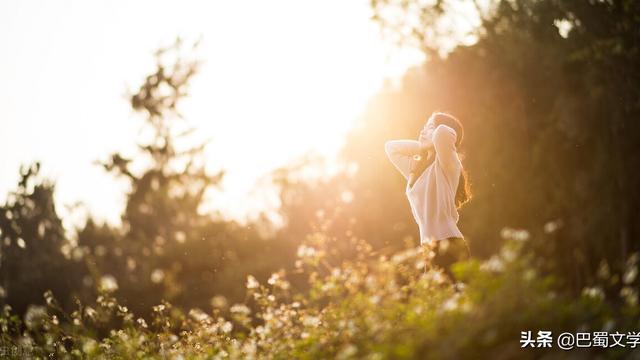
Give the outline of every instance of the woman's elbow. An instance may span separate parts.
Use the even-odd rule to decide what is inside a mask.
[[[389,155],[393,154],[394,150],[394,147],[393,140],[389,140],[385,142],[384,146],[385,152]]]
[[[445,125],[441,124],[434,130],[432,140],[433,143],[436,148],[441,148],[446,147],[451,144],[455,144],[456,136],[455,130]]]

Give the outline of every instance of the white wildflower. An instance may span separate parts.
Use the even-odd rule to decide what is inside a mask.
[[[457,309],[459,304],[458,303],[457,297],[453,296],[445,301],[442,306],[445,311],[451,311]]]
[[[305,245],[303,244],[304,245],[299,245],[297,251],[297,256],[300,257],[313,257],[316,253],[316,249],[310,246]]]
[[[317,327],[321,322],[319,318],[318,317],[310,316],[305,316],[303,320],[303,324],[306,326],[308,326]]]
[[[227,298],[221,295],[217,295],[213,297],[210,302],[213,307],[220,308],[225,308],[227,305],[228,303]]]
[[[272,273],[270,277],[267,282],[269,283],[267,284],[273,285],[279,280],[280,276],[278,273]]]
[[[592,298],[601,300],[604,299],[604,294],[603,290],[599,287],[595,286],[596,287],[587,287],[583,288],[582,293],[583,296],[586,296]]]
[[[138,317],[137,322],[141,327],[145,328],[149,327],[148,326],[146,322],[145,319],[141,318],[139,318]]]
[[[163,270],[159,269],[155,269],[151,274],[150,278],[152,282],[157,284],[158,283],[162,282],[165,276],[165,274]]]
[[[357,353],[358,349],[355,345],[351,344],[346,344],[339,352],[336,357],[336,359],[340,360],[345,359],[351,359]]]
[[[46,307],[38,305],[29,305],[26,312],[24,316],[24,322],[27,328],[32,329],[38,327],[47,316]]]
[[[250,275],[248,275],[247,278],[246,287],[249,289],[259,288],[259,283],[254,276]]]
[[[230,309],[231,312],[233,313],[237,313],[247,315],[251,313],[251,311],[247,306],[243,304],[237,303],[238,304],[234,304]]]
[[[623,276],[623,282],[626,284],[630,284],[636,279],[638,272],[638,268],[635,266],[629,266],[625,272]]]
[[[231,322],[227,321],[221,326],[221,330],[225,333],[228,333],[232,331],[233,327],[233,324]]]
[[[482,263],[480,267],[481,270],[491,272],[499,272],[503,271],[505,266],[503,262],[498,256],[494,255],[490,257],[490,259]]]
[[[544,232],[548,234],[557,231],[562,225],[562,221],[560,220],[553,220],[555,221],[550,221],[544,224]]]
[[[97,343],[94,339],[87,339],[82,346],[82,349],[84,353],[89,354],[93,353],[96,349],[98,344]]]
[[[101,277],[100,282],[100,289],[106,292],[112,292],[118,289],[118,285],[116,280],[114,276],[110,275],[105,275]]]
[[[205,312],[198,308],[192,308],[194,309],[190,309],[189,314],[194,320],[201,322],[205,321],[209,319],[210,319],[209,315],[205,313]]]

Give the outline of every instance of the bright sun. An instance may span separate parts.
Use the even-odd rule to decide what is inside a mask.
[[[46,175],[57,180],[57,197],[63,216],[69,215],[64,205],[80,200],[86,203],[90,212],[98,218],[117,224],[124,204],[124,189],[91,163],[114,151],[133,149],[140,125],[122,96],[127,85],[133,89],[153,67],[152,52],[160,46],[168,44],[179,35],[187,40],[203,37],[198,55],[204,62],[200,73],[193,79],[189,98],[181,105],[186,118],[211,144],[208,150],[208,164],[213,171],[224,168],[226,172],[222,192],[212,197],[209,207],[221,209],[230,218],[241,220],[246,215],[276,204],[266,204],[260,191],[249,194],[261,176],[312,149],[331,159],[343,144],[344,137],[370,96],[380,89],[385,77],[399,75],[409,66],[423,60],[418,51],[393,51],[381,38],[377,24],[371,22],[368,1],[251,1],[181,2],[178,8],[172,1],[117,1],[94,4],[80,2],[0,5],[0,23],[9,30],[0,32],[0,45],[7,50],[0,60],[0,99],[9,99],[0,108],[0,118],[15,119],[2,125],[0,151],[4,154],[1,164],[0,193],[4,194],[15,186],[18,164],[42,160]],[[19,143],[20,134],[28,131],[33,135],[29,144]]]

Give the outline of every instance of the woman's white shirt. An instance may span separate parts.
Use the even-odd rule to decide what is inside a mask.
[[[435,149],[435,160],[419,176],[411,187],[407,181],[406,192],[413,215],[419,227],[421,244],[440,240],[451,237],[464,237],[457,226],[459,215],[455,203],[455,197],[462,165],[455,147],[456,133],[454,129],[441,123],[433,132],[431,139],[420,136],[420,142],[424,144],[431,140]]]

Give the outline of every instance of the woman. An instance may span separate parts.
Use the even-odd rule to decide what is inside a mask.
[[[435,252],[433,263],[442,267],[454,282],[454,277],[449,268],[452,263],[471,257],[467,242],[457,226],[459,208],[470,199],[470,195],[466,172],[463,168],[458,151],[463,138],[464,130],[459,120],[450,114],[435,111],[430,117],[420,133],[419,140],[390,140],[385,143],[385,150],[390,160],[407,181],[405,192],[408,198],[414,218],[419,227],[421,246],[427,255],[433,248]]]

